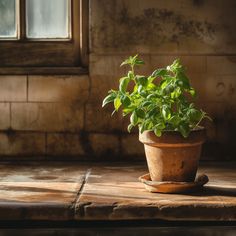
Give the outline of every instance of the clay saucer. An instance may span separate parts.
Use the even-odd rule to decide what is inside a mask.
[[[152,181],[149,174],[147,174],[140,176],[139,179],[142,183],[144,183],[146,189],[150,192],[156,193],[154,192],[163,193],[183,193],[195,191],[202,187],[204,185],[209,181],[208,176],[204,174],[197,177],[194,182],[175,182],[163,181],[165,182]]]

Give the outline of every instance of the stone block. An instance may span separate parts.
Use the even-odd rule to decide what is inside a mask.
[[[190,80],[192,87],[194,87],[197,93],[197,101],[204,102],[226,102],[232,105],[234,105],[235,104],[236,96],[235,90],[236,86],[236,79],[235,75],[214,75],[199,73],[200,74],[194,73],[192,73],[188,76],[192,79]]]
[[[205,120],[201,123],[207,130],[207,141],[203,149],[203,155],[212,160],[225,160],[234,159],[235,154],[235,150],[234,145],[235,147],[236,129],[235,125],[236,121],[236,109],[230,103],[218,102],[203,102],[197,105],[209,114],[213,121]]]
[[[128,53],[135,52],[151,54],[163,53],[168,54],[184,53],[195,54],[233,53],[236,51],[235,42],[236,35],[234,30],[235,14],[235,6],[234,0],[230,0],[226,2],[221,1],[195,1],[181,0],[177,3],[172,1],[151,1],[135,0],[123,1],[95,0],[91,1],[90,10],[91,17],[90,26],[91,33],[90,42],[90,51],[94,53]]]
[[[119,77],[115,76],[107,76],[103,75],[105,76],[95,76],[91,77],[91,87],[89,99],[89,103],[99,103],[100,101],[100,107],[102,104],[102,102],[104,98],[108,95],[108,91],[112,89],[118,89]]]
[[[138,134],[128,134],[123,136],[122,135],[121,141],[122,155],[127,156],[132,156],[137,159],[145,160],[145,156],[144,147],[143,145],[139,140]]]
[[[27,132],[10,132],[12,133],[1,132],[0,135],[0,155],[3,156],[7,156],[12,155],[16,156],[29,155],[33,156],[40,155],[44,155],[45,153],[45,147],[46,143],[45,142],[45,134],[43,133],[39,133],[33,132],[35,133]]]
[[[10,128],[10,104],[8,103],[0,103],[0,130],[5,130],[9,128]]]
[[[86,131],[90,131],[103,132],[107,133],[110,132],[116,132],[122,130],[122,115],[119,113],[115,113],[112,117],[111,114],[114,109],[111,103],[104,108],[102,108],[102,103],[89,103],[86,105],[85,114],[85,127]]]
[[[214,76],[210,76],[206,74],[202,73],[188,73],[188,74],[190,81],[191,86],[196,90],[196,101],[217,101],[214,94],[212,92],[213,88],[217,85],[216,84]]]
[[[29,76],[28,91],[28,100],[35,102],[55,102],[76,101],[77,103],[81,103],[85,102],[88,98],[89,90],[89,76]]]
[[[185,68],[186,69],[186,73],[189,77],[191,80],[191,75],[194,74],[206,73],[206,56],[200,56],[194,55],[196,56],[175,55],[151,55],[150,57],[150,61],[151,65],[150,66],[152,70],[155,70],[156,68],[165,67],[168,65],[170,65],[175,59],[179,58],[181,62]]]
[[[207,73],[213,75],[218,75],[216,76],[223,75],[232,75],[236,74],[236,56],[207,56]]]
[[[111,134],[107,134],[91,133],[89,136],[89,140],[91,148],[92,148],[92,152],[94,156],[100,157],[103,159],[110,160],[114,160],[120,153],[120,144],[119,137],[116,135]]]
[[[116,80],[119,81],[119,78],[125,76],[130,69],[129,66],[124,66],[120,67],[120,64],[131,55],[133,56],[137,54],[137,53],[118,55],[120,54],[112,54],[108,55],[92,54],[90,56],[90,75],[91,77],[95,76],[116,77]],[[136,67],[135,71],[139,74],[144,74],[144,75],[152,72],[150,68],[151,63],[150,58],[150,56],[148,55],[139,54],[139,58],[143,60],[145,64],[140,66],[136,66]]]
[[[27,99],[27,77],[25,76],[21,76],[15,75],[17,76],[0,76],[0,101],[5,102],[11,102],[11,101],[15,102],[26,101]]]
[[[96,76],[101,76],[112,77],[116,76],[118,78],[117,79],[122,76],[125,72],[125,68],[124,67],[120,67],[121,62],[126,58],[126,56],[120,55],[103,55],[91,54],[90,57],[90,75],[91,77]]]
[[[47,151],[46,151],[48,155],[67,156],[77,156],[84,155],[84,151],[81,142],[80,137],[78,134],[60,133],[50,133],[48,134],[47,135]]]
[[[203,86],[199,88],[199,90],[202,95],[201,97],[203,97],[204,95],[206,101],[221,102],[226,102],[232,105],[236,106],[236,76],[234,75],[211,75],[213,76],[208,76],[204,83],[202,83]],[[205,92],[205,95],[202,94]]]
[[[227,120],[229,120],[235,118],[235,110],[230,104],[222,102],[199,102],[198,101],[197,106],[207,112],[207,113],[212,119],[218,121],[216,122],[220,122],[226,119]]]
[[[12,128],[15,130],[21,130],[44,131],[51,131],[49,132],[58,131],[70,131],[75,132],[80,130],[83,128],[84,118],[84,110],[82,106],[75,103],[12,103]]]

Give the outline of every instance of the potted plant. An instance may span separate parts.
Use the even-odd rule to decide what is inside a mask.
[[[125,60],[120,66],[128,65],[130,68],[126,76],[120,79],[118,90],[110,90],[108,95],[103,101],[103,106],[112,102],[115,109],[113,113],[121,109],[124,116],[131,114],[128,129],[129,133],[133,127],[138,126],[139,130],[139,140],[144,144],[149,172],[152,181],[191,182],[195,180],[202,144],[206,137],[205,129],[198,124],[205,118],[209,118],[204,111],[197,108],[194,103],[194,98],[196,97],[196,93],[193,87],[191,87],[189,80],[185,73],[185,69],[181,64],[179,59],[175,60],[172,64],[164,68],[156,69],[150,76],[137,75],[134,68],[145,63],[136,55]]]

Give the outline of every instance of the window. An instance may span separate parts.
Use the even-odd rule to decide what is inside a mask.
[[[0,0],[0,74],[33,74],[52,73],[54,74],[67,72],[71,74],[80,72],[84,74],[87,63],[87,27],[88,23],[87,14],[87,0]]]

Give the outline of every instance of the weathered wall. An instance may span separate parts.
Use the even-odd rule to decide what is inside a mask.
[[[137,131],[127,135],[126,128],[127,120],[122,120],[121,114],[110,118],[112,107],[101,109],[101,103],[109,88],[117,88],[118,78],[126,71],[119,67],[120,62],[128,56],[139,53],[146,63],[139,73],[150,73],[158,66],[165,66],[178,56],[188,69],[189,76],[199,95],[198,104],[212,116],[214,123],[206,122],[208,137],[208,143],[204,146],[204,159],[234,159],[236,140],[236,40],[236,0],[164,0],[90,0],[90,51],[89,76],[0,76],[0,108],[1,112],[0,121],[0,156],[15,156],[41,158],[62,157],[67,160],[71,158],[88,159],[123,159],[127,156],[134,158],[143,158],[143,147],[137,141]]]

